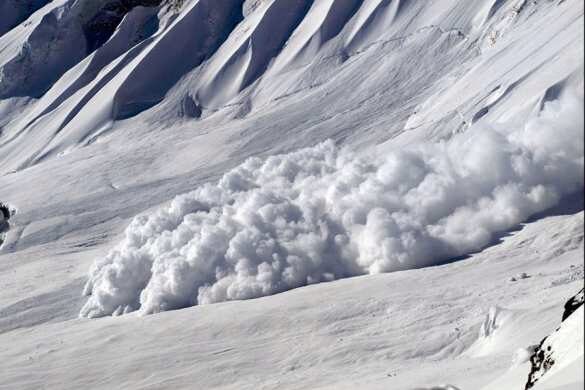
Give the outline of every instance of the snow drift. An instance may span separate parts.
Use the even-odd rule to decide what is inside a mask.
[[[97,261],[91,269],[85,292],[90,298],[80,312],[82,316],[91,317],[122,314],[137,310],[144,314],[230,300],[249,299],[277,293],[305,285],[347,277],[431,266],[480,249],[493,241],[494,233],[501,232],[558,203],[561,197],[583,189],[583,97],[567,94],[559,100],[547,103],[543,111],[518,129],[510,130],[503,126],[475,127],[447,142],[394,151],[384,156],[359,156],[330,142],[292,153],[265,159],[253,158],[225,175],[218,183],[203,185],[192,193],[180,196],[158,212],[137,217],[126,230],[125,239],[104,258]]]

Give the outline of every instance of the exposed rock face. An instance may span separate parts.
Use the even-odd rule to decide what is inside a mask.
[[[564,307],[565,310],[563,314],[562,321],[564,321],[576,311],[584,302],[584,289],[582,289],[578,294],[573,297],[568,301],[566,303]]]
[[[584,289],[566,302],[562,324],[552,334],[543,339],[538,347],[530,359],[532,367],[524,390],[532,389],[537,382],[547,375],[549,372],[559,364],[559,360],[567,357],[576,346],[582,344],[582,339],[576,340],[583,334],[583,310],[579,310],[583,305],[583,297]]]

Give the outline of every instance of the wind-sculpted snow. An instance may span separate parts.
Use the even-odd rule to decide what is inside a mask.
[[[170,205],[152,214],[137,217],[127,229],[125,239],[104,258],[97,261],[91,270],[85,293],[91,296],[81,311],[82,316],[95,317],[139,310],[144,314],[230,300],[249,299],[277,293],[309,284],[364,274],[373,274],[435,265],[480,249],[492,242],[494,233],[501,232],[554,205],[565,195],[583,190],[583,119],[582,98],[565,98],[547,104],[543,112],[515,131],[476,127],[446,143],[430,144],[377,157],[359,156],[330,142],[289,154],[270,157],[264,161],[255,157],[228,173],[217,183],[203,185],[191,193],[177,197]]]

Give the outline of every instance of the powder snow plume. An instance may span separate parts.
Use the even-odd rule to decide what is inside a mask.
[[[504,231],[557,204],[563,196],[583,190],[584,161],[583,97],[566,93],[560,100],[547,103],[542,111],[520,128],[476,126],[446,142],[425,145],[380,156],[362,156],[328,142],[306,149],[265,159],[253,158],[228,173],[217,183],[203,185],[191,193],[177,197],[169,205],[152,214],[139,216],[128,227],[122,242],[92,266],[85,291],[89,298],[79,315],[86,317],[118,315],[137,310],[144,314],[224,301],[256,298],[315,283],[359,275],[381,273],[435,265],[452,258],[479,250],[492,242],[495,233]]]

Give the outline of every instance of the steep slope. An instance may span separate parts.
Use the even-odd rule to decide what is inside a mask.
[[[583,320],[583,308],[576,310],[574,317],[572,316],[562,323],[558,329],[544,340],[531,358],[532,368],[527,382],[526,389],[564,386],[577,388],[582,387],[585,382],[582,379],[582,369],[584,361],[583,356],[583,335],[584,331]],[[579,368],[581,368],[581,375],[579,375]]]
[[[250,155],[310,146],[329,137],[360,147],[393,139],[392,144],[414,143],[418,140],[443,138],[464,130],[470,121],[490,123],[513,115],[512,111],[530,111],[558,93],[582,67],[582,4],[574,1],[529,3],[518,12],[503,6],[481,25],[475,20],[491,2],[466,2],[464,7],[452,2],[364,2],[339,34],[322,46],[308,65],[289,60],[317,29],[302,23],[259,80],[239,94],[234,102],[217,111],[208,109],[198,92],[202,81],[209,81],[204,72],[229,52],[240,35],[233,33],[215,55],[181,79],[158,105],[129,120],[112,123],[117,106],[124,117],[156,102],[164,92],[157,80],[161,78],[166,86],[183,73],[179,66],[149,65],[149,71],[138,71],[140,62],[170,56],[178,34],[164,38],[183,25],[197,25],[204,2],[185,2],[180,16],[165,8],[153,17],[156,9],[136,10],[129,14],[109,41],[66,74],[40,100],[6,99],[0,105],[3,115],[0,145],[1,170],[6,173],[44,160],[41,170],[67,187],[66,193],[79,193],[77,185],[58,178],[74,160],[80,175],[91,177],[82,192],[88,196],[109,186],[144,188],[144,196],[157,198],[142,204],[143,196],[131,196],[138,212],[169,199],[172,195],[192,189],[183,175],[193,178],[208,176],[214,170],[222,173],[221,165],[234,166]],[[27,173],[23,171],[2,177],[3,199],[17,195],[26,210],[43,210],[46,200],[26,205]],[[384,22],[385,34],[362,43],[360,51],[350,52],[343,47],[358,27],[365,31]],[[243,22],[242,28],[257,19],[262,20],[273,2],[263,2]],[[492,44],[481,37],[504,21],[509,31]],[[91,206],[105,216],[110,214],[110,200]],[[212,93],[217,97],[225,95],[226,89],[217,87]],[[210,153],[214,145],[222,145],[221,152]],[[160,188],[156,183],[164,183],[176,190]],[[318,2],[306,14],[314,16]],[[346,3],[333,2],[330,7],[339,7]],[[154,196],[157,188],[166,195]],[[12,42],[5,34],[1,42]],[[149,74],[158,74],[154,83]],[[136,176],[133,171],[150,174]]]
[[[493,383],[481,390],[495,390],[505,388],[548,390],[574,390],[581,389],[585,383],[583,365],[584,361],[583,342],[584,323],[583,308],[583,290],[575,296],[566,302],[561,325],[559,325],[538,344],[531,347],[531,352],[522,348],[516,355],[522,357],[511,369]]]
[[[3,96],[8,102],[23,94],[37,97],[65,71],[70,70],[40,101],[27,104],[28,114],[3,125],[6,138],[1,144],[4,168],[22,168],[94,141],[107,129],[114,131],[117,120],[132,116],[160,103],[135,122],[168,126],[179,117],[203,117],[208,119],[194,127],[202,129],[214,128],[232,117],[263,116],[261,123],[273,122],[285,116],[291,132],[320,131],[304,119],[308,116],[328,125],[317,138],[332,136],[372,143],[408,132],[406,139],[447,136],[484,117],[497,120],[515,96],[531,95],[534,99],[578,69],[582,62],[570,60],[580,56],[582,4],[567,2],[515,2],[473,1],[462,6],[454,2],[362,1],[300,1],[296,2],[266,1],[246,8],[247,17],[239,24],[241,0],[189,1],[180,9],[163,5],[156,16],[132,18],[139,30],[132,34],[116,34],[110,38],[118,42],[104,45],[88,58],[74,67],[103,37],[95,37],[72,51],[68,42],[76,41],[102,17],[109,4],[89,10],[75,2],[61,0],[33,17],[27,27],[3,35],[0,44],[12,49],[2,50]],[[273,136],[258,129],[253,132],[256,145],[265,145]],[[251,117],[238,128],[253,128],[255,121]],[[307,111],[318,103],[325,115]],[[352,129],[359,128],[368,122],[365,137]],[[485,67],[497,67],[499,73],[485,73]],[[20,80],[22,74],[34,75],[37,79]],[[50,52],[38,46],[48,40]],[[31,145],[27,138],[38,140],[38,145]],[[51,72],[37,71],[40,64]],[[83,70],[92,63],[91,74]],[[547,25],[548,29],[537,29],[536,25]],[[379,123],[368,123],[374,117]]]

